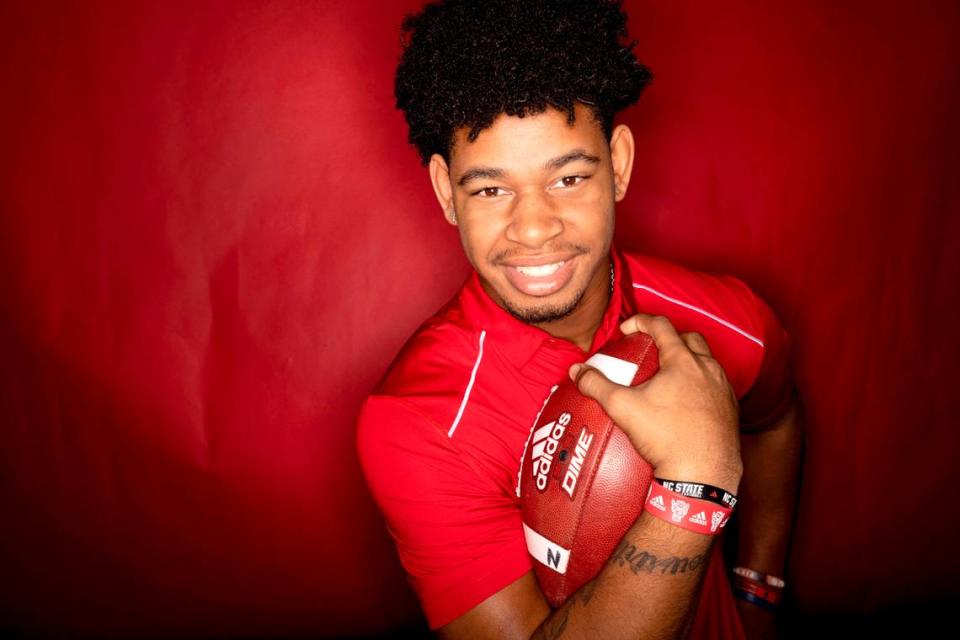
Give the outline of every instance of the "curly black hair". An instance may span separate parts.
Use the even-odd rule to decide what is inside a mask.
[[[455,130],[469,126],[468,140],[472,141],[502,113],[522,117],[543,112],[548,106],[567,113],[569,123],[575,122],[575,102],[588,105],[609,139],[615,114],[636,102],[653,75],[632,53],[637,41],[627,42],[626,16],[619,0],[442,0],[427,4],[419,14],[406,16],[401,29],[402,53],[395,77],[396,106],[404,112],[409,128],[409,142],[416,147],[425,166],[434,152],[448,160]]]

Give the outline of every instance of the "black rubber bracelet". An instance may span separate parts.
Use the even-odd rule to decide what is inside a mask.
[[[714,486],[705,484],[670,480],[659,478],[654,478],[658,483],[668,489],[684,496],[706,500],[733,509],[737,502],[737,497],[724,490]]]

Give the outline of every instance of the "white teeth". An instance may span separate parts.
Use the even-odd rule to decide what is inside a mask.
[[[514,267],[522,274],[533,277],[544,277],[554,274],[565,262],[558,262],[558,263],[534,266],[520,266]]]

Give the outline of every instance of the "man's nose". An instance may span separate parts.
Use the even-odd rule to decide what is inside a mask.
[[[563,223],[558,209],[546,194],[526,193],[520,195],[515,199],[511,213],[511,220],[506,231],[506,239],[531,248],[538,248],[563,231]]]

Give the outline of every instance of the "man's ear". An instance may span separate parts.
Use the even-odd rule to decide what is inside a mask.
[[[614,181],[615,201],[620,202],[625,196],[629,185],[634,157],[634,140],[631,131],[627,125],[621,123],[613,130],[610,141],[610,149]]]
[[[444,159],[440,154],[433,154],[430,159],[429,166],[429,171],[430,177],[435,194],[447,220],[452,225],[456,225],[456,215],[454,204],[448,165]]]

